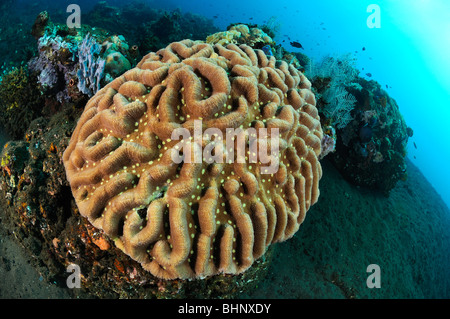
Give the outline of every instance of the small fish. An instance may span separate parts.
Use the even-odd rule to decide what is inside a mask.
[[[365,51],[367,49],[364,47],[363,46],[362,51]]]
[[[250,17],[249,20],[253,20],[253,17]]]
[[[163,186],[160,191],[154,191],[150,197],[150,202],[157,199],[164,197],[164,196],[167,191],[168,186]]]
[[[324,25],[324,22],[321,22],[320,25]]]
[[[371,77],[372,77],[372,74],[370,73],[366,73],[366,76]]]
[[[416,156],[414,156],[414,159],[416,159]]]
[[[297,48],[304,49],[302,45],[298,42],[296,41],[292,41],[294,42],[290,42],[290,45]]]
[[[273,56],[273,53],[271,48],[270,45],[266,45],[261,48],[264,53],[268,56]]]
[[[415,142],[413,142],[414,147],[417,149],[417,146]]]
[[[218,17],[218,15],[214,15],[213,18],[217,19]]]

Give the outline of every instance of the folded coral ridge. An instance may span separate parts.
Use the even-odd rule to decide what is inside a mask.
[[[245,45],[212,45],[198,41],[184,40],[172,43],[164,49],[147,54],[138,65],[114,80],[96,93],[89,101],[77,124],[63,158],[67,176],[80,213],[115,241],[117,246],[155,276],[165,279],[199,279],[220,273],[237,274],[246,270],[264,254],[270,244],[288,239],[296,233],[308,210],[319,198],[319,182],[322,172],[318,157],[321,151],[322,130],[309,80],[296,68]],[[194,153],[211,145],[219,146],[227,153],[225,141],[216,134],[208,134],[207,128],[217,128],[225,135],[226,128],[254,128],[279,129],[279,151],[267,156],[279,166],[274,174],[265,174],[263,161],[249,162],[250,148],[249,135],[244,133],[236,137],[236,142],[242,137],[246,143],[244,155],[235,152],[233,161],[183,161],[177,164],[171,156],[173,149],[179,150],[180,141],[172,139],[172,131],[183,127],[193,134],[196,120],[201,122],[203,140],[188,139],[185,146]]]

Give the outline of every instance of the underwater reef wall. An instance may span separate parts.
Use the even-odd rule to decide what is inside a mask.
[[[109,5],[105,0],[97,3],[91,11],[86,14],[84,22],[87,24],[105,29],[114,34],[119,34],[124,36],[130,44],[135,45],[143,55],[151,51],[156,51],[166,46],[172,42],[188,38],[194,40],[203,40],[212,33],[219,31],[214,25],[212,20],[199,15],[177,10],[168,11],[156,9],[144,2],[131,2],[121,8]]]
[[[354,68],[354,62],[349,54],[339,57],[326,57],[318,63],[309,63],[305,68],[317,98],[317,107],[321,116],[321,121],[324,128],[323,154],[331,154],[327,157],[332,161],[345,178],[357,185],[380,190],[387,195],[399,180],[403,180],[407,178],[405,158],[408,139],[413,133],[412,129],[407,126],[399,110],[397,103],[382,89],[380,84],[373,80],[369,81],[359,76],[359,71]]]

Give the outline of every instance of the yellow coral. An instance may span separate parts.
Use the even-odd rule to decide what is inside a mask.
[[[234,30],[230,30],[228,31],[218,32],[211,35],[206,38],[206,42],[210,44],[219,44],[224,45],[232,43],[237,43],[236,39],[238,39],[241,35],[242,34],[238,31]]]
[[[1,165],[2,167],[7,166],[10,162],[11,156],[8,154],[4,154],[6,155],[2,157],[1,160]]]
[[[21,90],[26,89],[27,84],[28,82],[27,71],[23,66],[18,68],[14,68],[12,69],[2,77],[0,77],[0,107],[6,111],[6,115],[12,110],[20,106],[19,101],[21,97]]]
[[[265,44],[269,44],[273,43],[272,38],[260,29],[255,27],[251,28],[244,24],[239,24],[231,27],[228,31],[218,32],[211,35],[207,37],[206,42],[213,45],[216,44],[226,45],[227,44],[246,44],[252,47],[257,43],[261,42]]]

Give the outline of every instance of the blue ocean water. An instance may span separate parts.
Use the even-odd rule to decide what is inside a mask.
[[[389,85],[387,91],[397,102],[407,124],[415,131],[408,144],[408,156],[424,175],[450,207],[450,137],[449,127],[450,113],[450,41],[450,0],[342,0],[338,1],[330,0],[309,1],[291,0],[265,1],[249,0],[245,1],[233,0],[222,2],[208,2],[200,0],[185,1],[167,0],[165,4],[213,18],[221,29],[234,22],[254,23],[262,24],[273,16],[280,29],[275,40],[284,45],[287,50],[300,50],[290,46],[287,36],[292,40],[300,42],[304,48],[303,52],[311,58],[319,58],[326,55],[338,55],[352,52],[357,59],[357,67],[364,70],[361,74],[371,73],[371,77],[383,86]],[[380,26],[371,28],[366,24],[373,11],[371,5],[377,5],[379,9]]]
[[[407,124],[415,131],[408,144],[408,156],[419,168],[450,207],[450,170],[448,166],[450,155],[450,146],[448,126],[450,115],[450,79],[448,75],[450,70],[450,41],[450,2],[446,0],[323,0],[317,1],[283,0],[274,1],[258,0],[230,0],[226,1],[182,0],[143,0],[154,8],[173,9],[178,8],[185,12],[197,13],[214,20],[216,26],[223,30],[231,23],[241,22],[246,23],[263,24],[269,21],[279,28],[275,40],[291,51],[300,50],[311,58],[316,59],[326,55],[338,55],[350,52],[357,58],[357,66],[363,75],[370,73],[370,78],[380,83],[397,102]],[[34,10],[36,14],[45,9],[50,11],[63,10],[71,3],[79,4],[83,13],[90,10],[98,1],[73,0],[55,1],[41,1],[17,0],[17,12]],[[374,13],[379,13],[379,25],[371,26],[368,22]],[[127,1],[111,0],[107,4],[119,6],[126,5]],[[303,50],[290,46],[290,41],[298,41],[303,45]]]

